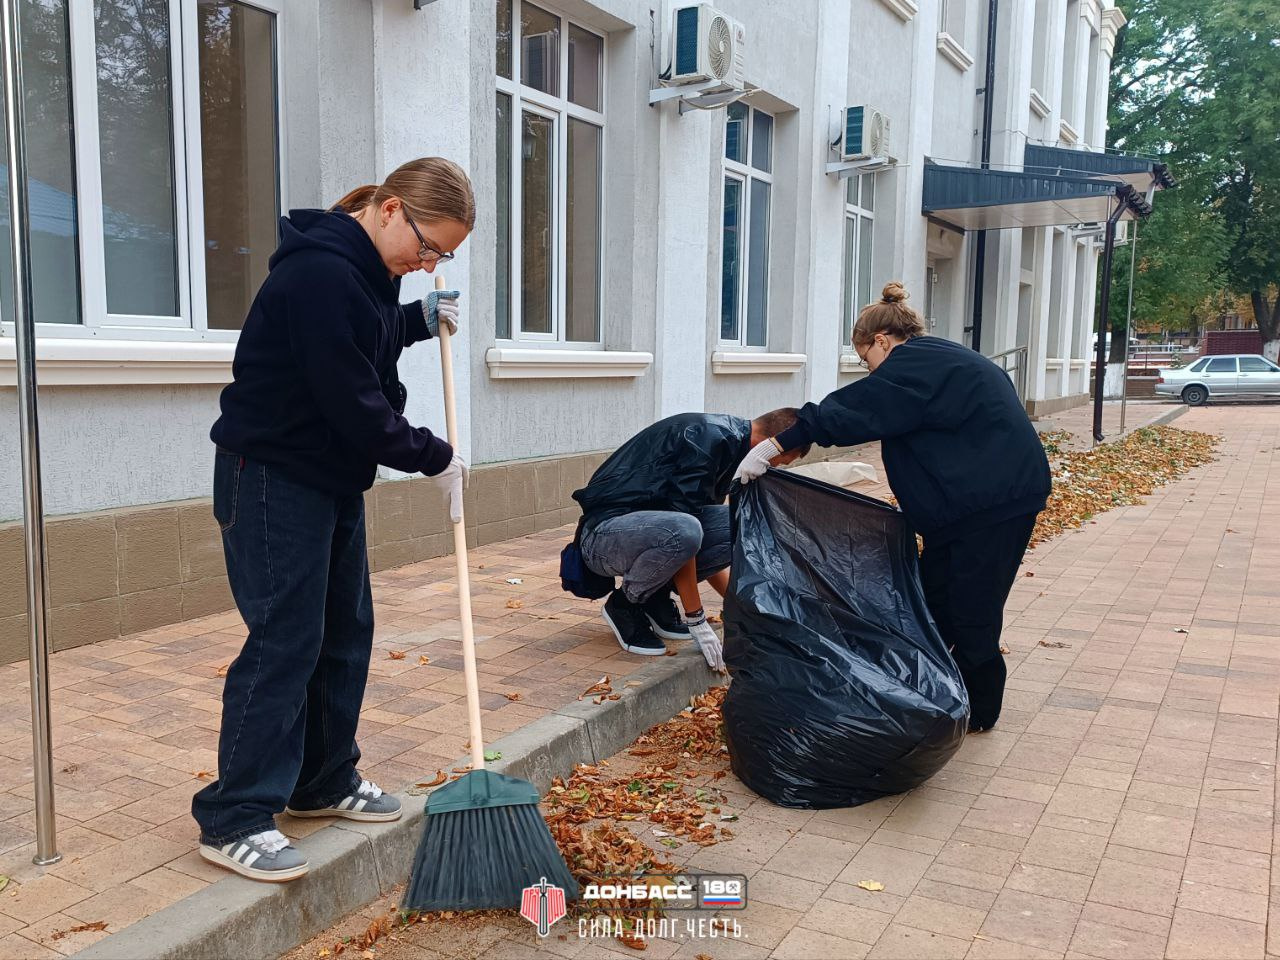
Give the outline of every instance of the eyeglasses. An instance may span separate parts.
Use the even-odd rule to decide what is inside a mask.
[[[426,241],[415,222],[402,205],[402,211],[407,222],[421,244],[418,253],[419,261],[433,263],[443,263],[454,259],[454,254],[441,252],[433,247]]]

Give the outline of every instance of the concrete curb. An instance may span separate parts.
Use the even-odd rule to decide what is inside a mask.
[[[1178,406],[1157,418],[1146,426],[1157,426],[1166,425],[1179,418],[1191,408],[1181,402]]]
[[[383,895],[407,878],[422,830],[426,791],[397,794],[404,806],[404,817],[392,824],[360,824],[339,820],[296,843],[311,863],[307,877],[287,884],[265,884],[232,875],[74,954],[75,960],[258,960],[277,957]],[[692,644],[673,657],[659,658],[625,679],[638,685],[617,687],[622,699],[595,704],[588,699],[574,702],[488,745],[503,756],[489,768],[530,781],[544,794],[554,777],[568,775],[576,764],[608,758],[652,726],[670,719],[695,697],[721,680],[709,670]],[[454,766],[469,762],[464,756]]]

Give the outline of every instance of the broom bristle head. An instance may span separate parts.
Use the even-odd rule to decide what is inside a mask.
[[[524,888],[537,885],[544,876],[549,884],[564,888],[566,900],[578,900],[578,886],[536,805],[526,804],[474,809],[463,809],[427,815],[402,908],[409,911],[465,910],[521,907]]]

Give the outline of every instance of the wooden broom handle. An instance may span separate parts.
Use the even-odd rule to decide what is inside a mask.
[[[485,762],[471,604],[465,518],[460,509],[461,520],[453,525],[453,532],[458,586],[464,667],[473,770],[483,769]],[[449,330],[447,323],[439,323],[436,335],[440,343],[442,376],[446,419],[447,439],[456,452],[458,447],[457,415]],[[445,279],[438,273],[435,278],[435,288],[440,291],[446,288]]]

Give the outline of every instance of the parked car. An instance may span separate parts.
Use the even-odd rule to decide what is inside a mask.
[[[1155,394],[1178,397],[1191,406],[1203,405],[1211,399],[1280,396],[1280,367],[1258,354],[1203,356],[1184,368],[1159,368]]]

